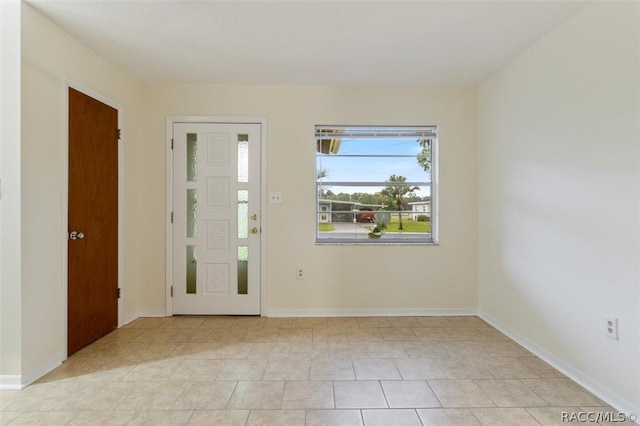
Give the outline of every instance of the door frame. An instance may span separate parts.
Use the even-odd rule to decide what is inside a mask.
[[[68,334],[68,238],[69,166],[69,88],[75,89],[117,110],[118,114],[118,128],[122,129],[120,139],[118,143],[118,262],[118,287],[122,289],[121,296],[118,300],[118,327],[124,325],[123,311],[124,299],[127,293],[127,289],[124,280],[124,185],[124,142],[127,136],[123,129],[124,117],[124,109],[119,103],[104,95],[90,88],[70,79],[66,79],[64,87],[64,105],[62,117],[63,121],[62,128],[63,132],[62,161],[62,246],[62,273],[63,277],[62,302],[63,313],[62,330],[63,339],[61,350],[64,359],[68,358],[67,348]]]
[[[223,116],[167,116],[166,123],[166,231],[166,259],[165,316],[173,316],[173,307],[171,291],[173,272],[173,230],[171,220],[171,213],[173,209],[173,153],[172,146],[173,126],[177,123],[224,124],[261,124],[261,155],[260,162],[261,168],[260,181],[260,201],[261,215],[260,266],[260,316],[266,312],[267,273],[267,211],[266,194],[267,188],[266,184],[267,170],[266,156],[267,138],[267,121],[265,117]]]

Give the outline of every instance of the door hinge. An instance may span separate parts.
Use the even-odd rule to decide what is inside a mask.
[[[174,219],[174,214],[175,213],[171,212],[170,219],[170,220],[173,225]]]
[[[118,299],[121,298],[121,288],[118,288],[117,291],[117,297]]]
[[[173,297],[173,286],[171,286],[170,289],[170,296]]]
[[[121,138],[121,129],[117,129],[117,139],[120,140]]]
[[[171,148],[173,151],[174,147],[174,140],[172,137],[171,142]]]

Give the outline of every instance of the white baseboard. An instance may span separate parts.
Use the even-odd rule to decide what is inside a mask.
[[[423,309],[411,308],[409,309],[287,309],[270,309],[261,315],[268,317],[357,317],[398,316],[472,316],[477,315],[477,308],[448,308],[446,309],[432,308]]]
[[[137,311],[136,315],[137,315],[134,319],[142,317],[167,317],[166,313],[164,309],[160,310],[143,310]]]
[[[125,316],[123,316],[122,321],[119,325],[118,323],[118,327],[122,327],[128,324],[138,318],[139,318],[139,316],[138,312],[133,312],[135,313],[131,313]]]
[[[167,316],[164,310],[144,310],[140,311],[136,311],[125,316],[123,316],[122,321],[117,327],[122,327],[141,317],[165,317]]]
[[[62,353],[59,353],[47,360],[37,367],[33,369],[23,376],[23,382],[24,388],[45,375],[54,369],[61,365],[65,358]]]
[[[17,390],[22,389],[26,387],[59,366],[66,359],[62,354],[56,354],[35,368],[23,375],[0,375],[0,389]],[[144,311],[137,311],[122,318],[122,322],[119,327],[123,326],[140,317],[166,317],[165,310],[146,310]]]
[[[61,353],[55,355],[27,373],[23,375],[0,375],[0,389],[20,390],[28,386],[51,371],[59,366],[63,362],[64,358]]]
[[[477,315],[477,308],[409,308],[407,309],[270,309],[260,315],[267,317],[374,317],[387,316],[391,317],[396,316],[473,316]],[[130,314],[123,318],[123,323],[119,326],[123,326],[138,318],[145,317],[165,317],[167,316],[164,310],[143,310]]]
[[[21,375],[0,375],[0,390],[19,390],[24,387],[22,384]]]
[[[576,369],[572,366],[521,334],[514,331],[485,312],[478,310],[478,316],[510,338],[581,386],[603,401],[620,412],[640,414],[640,407],[633,407],[632,403],[591,378],[586,374]]]

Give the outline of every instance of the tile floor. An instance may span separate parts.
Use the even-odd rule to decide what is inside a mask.
[[[477,317],[264,318],[260,317],[175,317],[167,318],[141,318],[113,332],[70,357],[64,364],[22,391],[0,391],[0,425],[142,425],[349,425],[384,426],[424,425],[562,425],[562,412],[615,411]]]

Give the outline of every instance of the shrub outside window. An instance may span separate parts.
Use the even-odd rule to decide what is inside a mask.
[[[356,126],[316,125],[315,129],[316,167],[316,244],[432,244],[436,242],[437,228],[437,189],[435,179],[437,168],[437,126]]]

